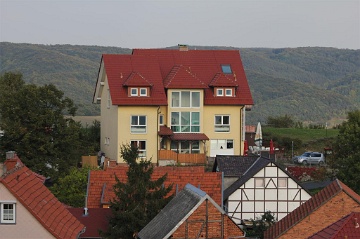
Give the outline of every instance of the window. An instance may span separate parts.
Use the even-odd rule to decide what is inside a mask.
[[[278,178],[278,187],[281,188],[286,188],[287,186],[287,179],[285,178]]]
[[[131,116],[131,133],[146,133],[146,116]]]
[[[161,114],[159,116],[159,125],[164,125],[164,116],[165,115]]]
[[[200,132],[200,113],[198,112],[172,112],[171,115],[171,128],[173,132]]]
[[[109,145],[110,143],[110,138],[106,137],[105,138],[105,142],[104,143],[105,145]]]
[[[200,145],[199,141],[191,141],[193,142],[188,141],[184,141],[180,142],[176,141],[172,141],[171,144],[171,150],[184,154],[185,153],[199,154],[200,152]]]
[[[177,107],[188,108],[193,107],[191,108],[196,108],[200,107],[200,92],[196,91],[182,91],[178,92],[172,92],[171,101],[172,99],[171,106],[173,107]]]
[[[255,178],[255,187],[257,188],[262,187],[262,189],[265,185],[265,181],[264,178]]]
[[[136,88],[131,88],[131,96],[138,96],[138,89]]]
[[[226,89],[225,92],[225,96],[233,96],[232,91],[232,89]]]
[[[15,217],[16,216],[15,212],[16,204],[14,203],[1,203],[0,214],[0,223],[5,223],[7,224],[14,223],[16,222]]]
[[[217,89],[217,94],[215,95],[219,96],[223,96],[224,92],[223,93],[223,89]]]
[[[111,102],[110,91],[108,88],[107,93],[107,108],[110,108]]]
[[[216,115],[215,118],[215,132],[230,132],[230,116],[226,115]]]
[[[138,148],[138,156],[142,158],[146,157],[146,141],[142,140],[133,140],[132,142],[131,140],[131,145],[134,146]]]
[[[226,139],[228,140],[222,139],[218,139],[220,140],[211,140],[210,143],[211,150],[228,149],[233,149],[233,140],[231,139]]]
[[[221,65],[222,71],[223,73],[227,74],[231,74],[232,73],[231,66],[229,65]]]
[[[140,96],[147,96],[147,89],[145,88],[140,88]]]

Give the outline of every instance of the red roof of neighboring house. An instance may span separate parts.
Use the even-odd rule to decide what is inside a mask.
[[[256,131],[256,126],[254,125],[246,125],[245,128],[245,132],[255,133]]]
[[[358,212],[353,212],[348,215],[311,236],[307,239],[345,239],[343,238],[352,239],[356,239],[360,238],[360,213]]]
[[[117,105],[167,105],[167,99],[164,88],[189,89],[205,89],[204,105],[252,105],[253,101],[240,56],[239,50],[192,50],[184,51],[164,49],[134,49],[132,55],[106,54],[102,55],[102,62],[108,81],[111,96],[112,104]],[[136,76],[136,84],[142,84],[146,82],[152,86],[150,94],[150,97],[129,97],[127,88],[130,84],[129,81]],[[213,86],[231,86],[235,87],[235,97],[215,97]],[[223,74],[221,65],[231,65],[232,74]],[[98,82],[101,76],[99,74]],[[131,85],[136,86],[133,82]]]
[[[84,214],[84,209],[82,208],[69,208],[70,213],[77,218],[80,222],[86,226],[86,230],[82,235],[81,233],[80,238],[102,238],[99,234],[99,230],[103,231],[107,231],[109,223],[109,219],[108,219],[112,214],[112,213],[111,209],[107,208],[94,208],[88,209],[87,215]]]
[[[176,133],[172,135],[171,138],[173,141],[190,140],[209,140],[209,138],[203,133]]]
[[[0,181],[29,212],[39,221],[42,226],[52,234],[55,238],[62,239],[76,238],[85,228],[63,205],[49,190],[42,182],[37,175],[21,163],[10,168],[7,164],[6,172],[0,177]],[[17,162],[21,162],[19,158],[15,154],[14,158]]]
[[[314,196],[290,213],[285,217],[276,223],[267,230],[266,230],[264,234],[264,238],[276,238],[291,228],[310,214],[317,209],[326,202],[331,200],[335,196],[341,192],[345,192],[349,196],[358,203],[360,204],[360,196],[351,189],[346,185],[337,179],[333,181],[333,182],[316,194]]]
[[[220,205],[221,205],[221,192],[222,188],[221,173],[205,172],[205,168],[203,166],[185,167],[163,166],[165,167],[155,167],[152,177],[155,179],[159,178],[167,172],[167,179],[164,186],[168,186],[173,182],[173,187],[171,193],[172,194],[183,189],[186,184],[190,183],[204,191]],[[115,168],[109,168],[105,171],[90,171],[90,178],[88,190],[88,195],[87,208],[93,208],[102,207],[102,205],[107,205],[115,195],[113,191],[113,185],[116,183],[114,174],[123,182],[125,182],[127,178],[126,174],[128,167],[126,166],[119,166]]]

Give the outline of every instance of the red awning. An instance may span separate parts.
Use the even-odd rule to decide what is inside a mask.
[[[166,126],[160,126],[160,129],[158,133],[159,136],[169,136],[173,135],[173,131],[171,130],[172,129]]]
[[[175,133],[171,136],[171,140],[178,141],[190,141],[205,140],[209,140],[209,138],[203,133]]]

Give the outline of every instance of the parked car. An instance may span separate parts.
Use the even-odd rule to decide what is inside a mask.
[[[325,162],[325,158],[323,153],[315,152],[306,152],[302,154],[302,155],[294,157],[293,160],[294,163],[305,164],[303,165],[312,164],[324,164]]]

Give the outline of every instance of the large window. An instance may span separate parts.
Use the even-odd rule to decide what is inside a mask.
[[[137,147],[138,149],[138,156],[141,157],[146,157],[146,141],[142,140],[132,140],[131,143],[131,145]]]
[[[200,132],[200,113],[198,112],[172,112],[171,115],[171,128],[173,132]]]
[[[193,142],[187,141],[182,141],[180,142],[176,141],[172,141],[171,144],[171,150],[172,150],[179,153],[186,153],[199,154],[200,152],[200,145],[199,141],[191,141]]]
[[[230,116],[228,115],[216,115],[215,118],[215,132],[230,132]]]
[[[0,223],[15,223],[16,221],[15,215],[16,216],[15,212],[16,204],[14,203],[0,203]]]
[[[196,91],[179,91],[177,92],[172,92],[171,100],[172,100],[171,105],[172,107],[191,108],[189,107],[196,108],[200,107],[200,92]]]
[[[146,116],[131,116],[131,133],[146,133]]]

